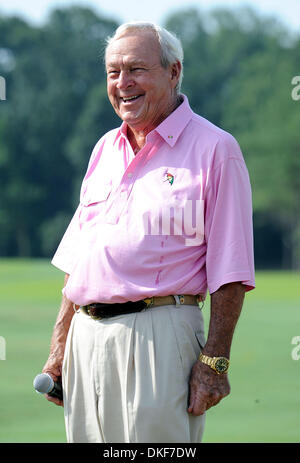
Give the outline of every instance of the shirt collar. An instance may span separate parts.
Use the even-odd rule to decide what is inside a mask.
[[[185,95],[179,95],[183,98],[183,102],[155,129],[168,144],[172,147],[176,144],[177,140],[191,119],[193,114],[189,104],[188,99]]]
[[[148,135],[148,136],[154,132],[156,132],[172,147],[176,144],[177,140],[191,119],[193,114],[189,104],[188,99],[185,95],[182,94],[180,95],[183,99],[182,103],[160,124],[151,132]],[[117,139],[121,136],[127,138],[127,123],[123,122],[116,134],[115,143]]]

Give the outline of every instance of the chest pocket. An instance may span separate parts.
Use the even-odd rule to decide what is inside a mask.
[[[82,191],[80,197],[80,201],[81,205],[86,207],[100,203],[104,202],[107,200],[109,195],[111,191],[111,183],[107,183],[103,184],[97,184],[86,186]]]
[[[81,193],[80,198],[81,209],[79,219],[81,229],[82,228],[90,227],[97,222],[101,222],[104,216],[106,208],[107,200],[110,194],[112,188],[111,183],[105,183],[107,184],[89,185],[82,189]]]

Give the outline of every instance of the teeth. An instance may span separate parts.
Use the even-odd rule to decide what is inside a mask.
[[[124,102],[128,101],[138,98],[139,95],[135,96],[129,97],[124,98],[126,97],[123,97],[123,101],[126,101]]]

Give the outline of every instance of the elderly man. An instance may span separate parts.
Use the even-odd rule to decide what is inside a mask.
[[[123,122],[121,127],[105,134],[95,146],[82,185],[79,205],[51,263],[66,273],[62,303],[53,333],[49,358],[43,370],[51,374],[55,380],[62,375],[64,395],[63,402],[47,396],[48,400],[64,406],[68,442],[116,442],[139,443],[178,442],[201,442],[206,411],[230,393],[230,388],[227,374],[233,333],[242,307],[245,292],[254,288],[251,191],[247,170],[239,146],[233,137],[192,111],[186,97],[180,93],[183,55],[179,40],[163,28],[147,23],[129,23],[120,27],[108,42],[106,53],[107,91],[112,106]],[[206,342],[201,308],[207,292],[211,295],[209,328]]]

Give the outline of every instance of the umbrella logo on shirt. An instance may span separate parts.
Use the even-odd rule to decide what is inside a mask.
[[[166,175],[166,180],[165,178],[164,182],[168,181],[170,184],[171,185],[173,184],[174,180],[174,176],[171,174],[167,172],[165,175]]]

